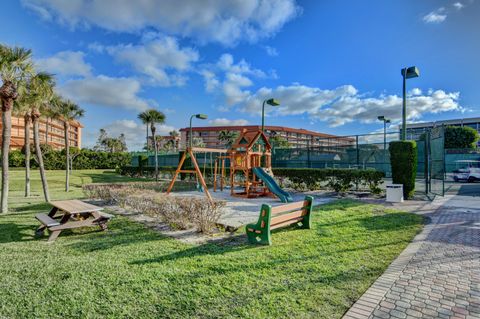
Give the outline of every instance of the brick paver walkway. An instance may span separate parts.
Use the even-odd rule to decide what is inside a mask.
[[[463,208],[460,200],[456,200],[456,207],[442,206],[429,215],[431,221],[398,258],[391,264],[387,270],[347,312],[343,318],[480,318],[480,205],[470,203]]]

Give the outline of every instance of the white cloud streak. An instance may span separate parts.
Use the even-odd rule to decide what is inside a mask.
[[[181,73],[191,69],[193,63],[199,59],[199,53],[194,49],[189,47],[181,48],[175,38],[167,36],[156,36],[147,39],[147,41],[138,45],[128,44],[124,44],[104,47],[96,43],[91,44],[90,48],[98,52],[106,52],[113,56],[117,62],[127,64],[134,70],[148,77],[151,81],[151,85],[166,86],[180,86],[184,85],[187,78]]]
[[[249,124],[248,120],[243,119],[229,120],[231,119],[222,118],[219,118],[211,120],[210,119],[209,124],[212,126],[242,126],[247,125]]]
[[[56,74],[62,76],[78,76],[85,77],[91,75],[92,68],[90,64],[86,63],[84,59],[85,55],[82,51],[61,51],[50,57],[36,60],[36,64],[40,70]]]
[[[212,0],[208,1],[170,0],[159,1],[153,0],[134,1],[126,0],[71,0],[67,1],[51,0],[22,0],[23,5],[36,13],[42,18],[49,21],[56,21],[74,28],[95,25],[108,30],[120,32],[137,32],[149,27],[173,35],[193,38],[202,44],[211,42],[215,42],[230,46],[234,45],[241,41],[246,41],[252,43],[264,38],[272,36],[282,28],[285,23],[299,15],[302,11],[294,0],[246,0],[238,1]]]
[[[437,24],[441,23],[445,21],[447,17],[447,14],[445,8],[442,7],[429,13],[422,18],[425,23],[432,24]]]
[[[84,103],[98,106],[102,106],[114,108],[122,108],[128,110],[143,111],[154,103],[143,99],[138,96],[141,90],[141,85],[139,81],[133,78],[115,78],[102,75],[80,79],[75,79],[67,81],[58,88],[60,93],[78,103]]]

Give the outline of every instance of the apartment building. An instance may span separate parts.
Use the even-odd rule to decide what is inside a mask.
[[[345,145],[350,145],[354,143],[354,140],[350,138],[344,138],[328,134],[320,133],[313,131],[280,126],[265,126],[265,129],[267,136],[279,136],[285,138],[289,143],[291,147],[296,147],[300,148],[305,147]],[[252,125],[247,126],[221,126],[199,127],[193,127],[192,132],[193,138],[200,138],[207,148],[225,148],[226,146],[224,142],[218,139],[221,131],[240,132],[244,129],[251,130],[260,130],[262,126]],[[189,135],[189,128],[180,128],[181,138],[180,142],[181,148],[185,148],[190,138]]]
[[[467,126],[472,128],[476,130],[480,133],[480,117],[473,118],[452,119],[448,120],[441,120],[433,122],[416,123],[412,124],[407,124],[406,134],[408,139],[415,140],[419,139],[422,134],[429,129],[434,127],[443,125],[448,126]],[[400,128],[400,133],[401,131],[401,125]],[[479,145],[480,147],[480,140]]]
[[[43,144],[49,144],[55,149],[63,149],[65,145],[64,130],[64,124],[62,120],[47,118],[41,118],[39,125],[39,132],[40,142]],[[23,117],[12,117],[12,126],[10,150],[20,149],[24,146],[25,128],[25,122]],[[81,148],[82,142],[82,124],[76,121],[71,121],[69,130],[70,146],[73,147]],[[30,131],[32,144],[33,144],[33,126]],[[0,142],[1,140],[1,122],[0,124]]]

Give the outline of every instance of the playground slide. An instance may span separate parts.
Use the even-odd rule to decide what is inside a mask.
[[[259,167],[253,167],[252,170],[255,175],[265,183],[269,190],[277,196],[278,196],[281,201],[285,203],[288,202],[292,202],[293,200],[290,194],[283,190],[275,181],[263,168]]]

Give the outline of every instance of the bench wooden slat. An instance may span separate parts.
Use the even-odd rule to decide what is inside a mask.
[[[35,218],[41,222],[41,223],[47,227],[57,226],[61,224],[56,220],[48,216],[48,215],[44,213],[40,213],[35,215]]]
[[[309,204],[305,201],[300,201],[302,202],[296,202],[278,206],[272,207],[271,211],[272,215],[273,215],[285,212],[297,210],[303,208],[303,207],[308,205]]]
[[[296,223],[297,223],[303,220],[303,217],[299,217],[291,219],[285,221],[281,223],[276,224],[271,226],[270,229],[272,230]]]
[[[284,222],[287,221],[299,218],[303,218],[303,216],[307,214],[306,213],[304,210],[299,210],[293,212],[281,215],[277,215],[277,216],[271,218],[271,228],[276,225]]]

